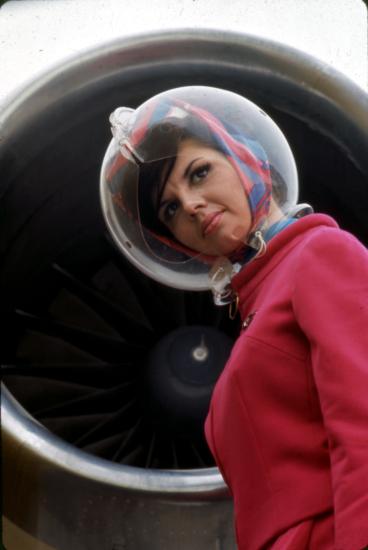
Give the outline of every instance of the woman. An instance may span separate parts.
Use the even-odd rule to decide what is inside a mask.
[[[136,110],[118,109],[111,117],[114,135],[102,167],[102,198],[106,221],[116,241],[126,256],[147,275],[177,288],[196,289],[212,288],[216,305],[229,303],[232,316],[238,308],[243,326],[227,364],[216,385],[205,427],[208,444],[233,496],[237,539],[240,550],[273,549],[292,550],[362,550],[368,543],[368,337],[368,252],[353,236],[339,229],[331,217],[312,213],[308,205],[297,205],[297,174],[293,155],[282,132],[265,113],[248,100],[227,91],[203,87],[190,87],[167,91],[149,100]]]

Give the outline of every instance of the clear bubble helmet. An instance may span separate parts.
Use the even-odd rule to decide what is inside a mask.
[[[118,108],[110,115],[113,137],[105,154],[101,171],[100,186],[103,214],[114,241],[127,259],[146,275],[163,284],[183,290],[214,290],[213,265],[241,266],[246,260],[246,255],[237,253],[236,260],[231,256],[225,259],[206,255],[186,247],[175,238],[159,220],[157,204],[180,152],[180,146],[186,140],[194,140],[221,153],[236,171],[244,189],[244,200],[248,202],[252,219],[250,231],[241,246],[257,249],[262,241],[255,238],[268,228],[271,201],[276,204],[283,217],[295,216],[297,211],[298,184],[297,170],[293,154],[283,133],[273,120],[254,103],[230,91],[202,86],[193,86],[168,90],[149,99],[135,110],[125,107]],[[232,275],[232,268],[225,267],[228,283]]]

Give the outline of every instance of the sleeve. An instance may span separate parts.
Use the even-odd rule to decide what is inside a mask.
[[[326,228],[310,239],[303,249],[299,257],[293,296],[293,304],[297,321],[310,342],[312,367],[329,444],[334,502],[336,548],[340,550],[360,550],[368,545],[368,251],[355,237],[341,230]]]

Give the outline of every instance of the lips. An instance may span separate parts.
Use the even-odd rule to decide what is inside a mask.
[[[217,211],[206,215],[202,223],[202,230],[203,236],[206,236],[213,232],[217,227],[221,220],[223,213],[223,211]]]

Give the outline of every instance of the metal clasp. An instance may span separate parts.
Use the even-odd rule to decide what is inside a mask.
[[[239,297],[237,293],[236,293],[233,300],[229,305],[229,318],[232,320],[234,320],[238,311],[239,301]]]

